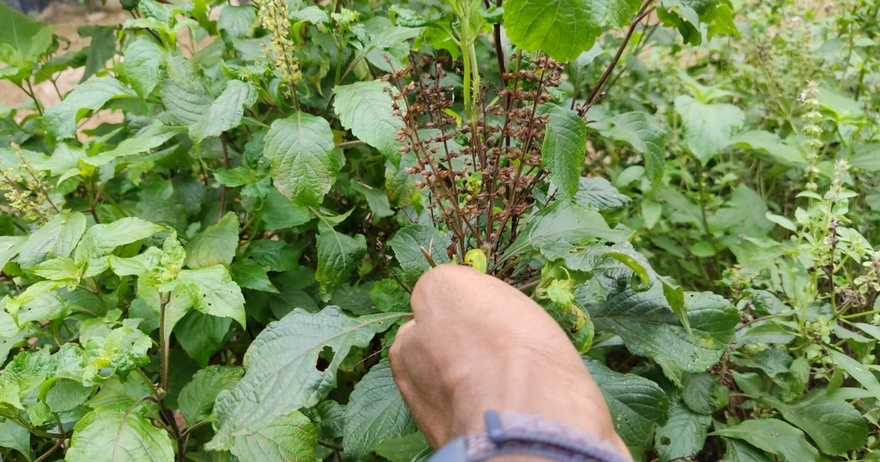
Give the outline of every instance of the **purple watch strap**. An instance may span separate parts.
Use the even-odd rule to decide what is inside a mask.
[[[631,462],[630,458],[624,455],[609,443],[602,439],[552,420],[528,414],[509,412],[501,414],[494,411],[487,411],[485,415],[486,423],[486,432],[466,437],[465,442],[466,462],[479,462],[502,455],[529,455],[562,462]]]

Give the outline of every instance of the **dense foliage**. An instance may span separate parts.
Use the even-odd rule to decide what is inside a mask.
[[[0,76],[32,97],[21,108],[0,107],[0,292],[0,459],[89,461],[423,460],[431,454],[394,386],[386,356],[397,326],[409,319],[408,292],[424,270],[441,263],[466,263],[515,285],[545,307],[568,333],[604,393],[621,436],[637,460],[767,461],[876,460],[880,451],[880,384],[875,363],[880,333],[880,253],[874,229],[880,220],[880,135],[876,126],[880,81],[880,0],[848,0],[813,6],[787,0],[411,0],[260,0],[251,6],[208,1],[123,0],[132,18],[119,26],[80,29],[92,44],[75,51],[45,26],[0,5]],[[34,97],[34,84],[55,85],[59,71],[84,67],[82,82],[50,108]]]

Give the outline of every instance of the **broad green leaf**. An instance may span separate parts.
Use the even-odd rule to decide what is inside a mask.
[[[266,136],[264,154],[271,162],[271,174],[278,190],[299,205],[318,205],[334,183],[342,163],[336,151],[333,135],[329,123],[322,118],[299,112],[285,119],[275,120]]]
[[[387,439],[407,435],[416,431],[414,421],[392,376],[390,362],[385,360],[373,367],[355,386],[345,410],[343,444],[346,456],[358,459],[369,455],[377,444]]]
[[[227,265],[231,263],[238,247],[239,237],[239,221],[237,216],[230,211],[217,223],[205,229],[205,231],[195,236],[186,246],[186,265],[191,268],[203,268],[222,264]]]
[[[242,432],[234,434],[230,451],[240,460],[246,461],[253,460],[303,462],[312,462],[316,460],[315,450],[318,440],[318,436],[313,424],[307,417],[300,412],[293,412],[287,415],[277,417],[273,420],[263,424],[257,429],[251,432]]]
[[[26,16],[4,3],[0,3],[0,22],[3,26],[0,30],[0,61],[11,66],[23,66],[29,63],[36,63],[40,55],[47,51],[51,44],[53,27],[45,25]]]
[[[687,406],[691,410],[699,414],[710,415],[717,409],[724,404],[724,399],[718,391],[724,387],[719,385],[711,375],[707,373],[702,373],[698,374],[687,374],[683,381],[682,400]]]
[[[124,379],[130,373],[136,369],[150,363],[148,352],[153,345],[151,339],[135,327],[140,323],[135,320],[125,320],[122,326],[108,332],[106,326],[102,325],[93,329],[81,328],[81,340],[84,350],[85,364],[82,376],[83,383],[89,385],[97,383],[111,375],[115,374]]]
[[[324,294],[329,295],[344,282],[361,263],[366,252],[366,238],[358,233],[354,238],[331,230],[330,232],[319,234],[317,238],[318,267],[314,277],[319,283]]]
[[[20,250],[28,238],[25,236],[0,236],[0,271],[11,260],[19,254]]]
[[[424,225],[408,225],[397,232],[388,243],[404,273],[404,277],[408,282],[413,283],[432,267],[427,258],[424,253],[430,255],[436,265],[450,262],[447,249],[452,244],[449,237],[432,226]],[[425,253],[421,252],[423,247]]]
[[[212,103],[212,98],[207,92],[201,81],[188,75],[178,78],[170,78],[162,81],[159,90],[163,104],[167,109],[168,119],[181,125],[190,126],[199,122]]]
[[[880,384],[876,377],[866,365],[844,354],[829,348],[828,352],[836,364],[844,369],[850,376],[861,384],[865,389],[874,394],[876,398],[880,399]]]
[[[589,127],[598,131],[601,135],[630,144],[637,152],[643,155],[645,162],[645,174],[650,181],[655,184],[661,180],[666,166],[666,145],[667,137],[666,130],[662,127],[654,116],[643,112],[631,112],[618,115],[606,120],[591,123]]]
[[[219,97],[210,104],[196,122],[188,128],[190,136],[195,143],[199,143],[206,138],[216,136],[239,125],[244,112],[244,108],[253,105],[257,98],[257,91],[251,84],[238,80],[230,80]]]
[[[264,424],[299,409],[316,405],[326,392],[335,386],[336,371],[352,347],[366,347],[376,333],[386,330],[404,314],[399,313],[365,316],[355,319],[344,316],[338,307],[327,307],[317,314],[298,309],[276,322],[272,323],[253,341],[244,359],[246,374],[233,390],[221,392],[217,399],[214,410],[217,416],[215,427],[217,434],[210,444],[212,450],[221,450],[233,446],[235,435],[253,433],[262,428]],[[315,366],[322,351],[326,351],[327,366],[321,370]]]
[[[89,277],[97,275],[109,268],[109,261],[108,257],[117,247],[133,243],[147,238],[163,230],[164,227],[133,217],[127,217],[109,224],[99,224],[88,229],[76,249],[74,255],[74,260],[77,264],[88,263],[83,277]]]
[[[853,168],[867,171],[868,172],[875,172],[880,171],[880,144],[874,143],[868,144],[859,144],[853,147],[853,154],[850,158],[849,161]]]
[[[397,139],[399,131],[405,127],[402,118],[393,115],[392,100],[390,92],[391,86],[387,83],[380,80],[372,80],[348,85],[340,85],[335,88],[336,97],[334,103],[335,111],[344,127],[350,130],[355,137],[380,151],[389,160],[397,166],[400,161],[399,143]]]
[[[163,60],[164,50],[151,38],[140,38],[131,42],[126,48],[123,54],[124,58],[123,65],[128,81],[144,100],[156,87],[160,80],[159,68]]]
[[[752,445],[769,453],[779,456],[789,462],[815,461],[819,459],[818,450],[808,443],[803,433],[796,428],[778,419],[750,419],[736,425],[714,431],[713,435],[744,440]]]
[[[368,185],[362,183],[352,178],[351,185],[354,189],[363,194],[373,215],[375,222],[376,220],[394,215],[394,212],[391,208],[387,195],[383,189],[379,188],[374,188]]]
[[[529,51],[542,50],[556,60],[565,62],[573,60],[592,47],[601,31],[594,2],[590,0],[509,0],[504,3],[504,25],[511,42],[519,48]],[[621,3],[628,1],[608,0],[612,2]]]
[[[727,449],[722,462],[772,462],[765,452],[741,440],[735,439],[723,438]]]
[[[659,453],[661,462],[677,460],[687,460],[693,457],[703,449],[707,434],[707,429],[712,423],[711,415],[703,415],[692,412],[682,402],[676,402],[671,409],[667,422],[656,431],[654,438],[655,447]]]
[[[380,456],[392,462],[410,462],[420,460],[419,456],[424,453],[431,453],[431,449],[424,437],[421,433],[412,433],[412,434],[401,437],[387,439],[374,447],[374,451]]]
[[[637,292],[630,288],[608,297],[607,301],[589,307],[597,332],[607,330],[617,333],[630,351],[637,355],[653,358],[659,362],[668,376],[673,379],[681,376],[681,371],[692,372],[702,372],[711,367],[718,361],[734,337],[734,328],[739,321],[738,312],[729,302],[718,296],[710,293],[686,293],[685,304],[692,334],[681,324],[665,298],[661,284],[655,284],[647,291]]]
[[[269,192],[265,198],[261,208],[255,212],[257,216],[267,230],[276,230],[290,228],[303,225],[315,218],[306,206],[300,205],[284,196],[275,188],[270,185],[268,188]]]
[[[266,269],[260,264],[250,261],[237,262],[231,266],[232,275],[233,279],[240,287],[260,291],[274,293],[280,293],[270,280]]]
[[[69,214],[62,214],[55,217],[50,221],[32,233],[20,247],[18,261],[22,267],[29,268],[50,257],[66,257],[70,256],[86,229],[87,222],[85,216],[77,211]]]
[[[579,182],[586,154],[587,127],[584,121],[576,112],[560,106],[552,105],[544,105],[538,108],[538,114],[547,116],[548,120],[544,127],[545,133],[542,149],[542,168],[549,170],[549,178],[558,189],[562,198],[568,199],[572,197],[578,192]]]
[[[239,6],[233,5],[224,5],[221,11],[218,20],[217,27],[224,40],[230,41],[234,39],[244,37],[251,28],[256,18],[255,8],[250,5],[243,5]]]
[[[823,453],[830,455],[836,455],[863,447],[867,441],[868,427],[860,412],[852,405],[842,400],[830,400],[821,395],[817,398],[790,405],[776,400],[770,400],[772,406],[782,414],[783,418],[807,433]]]
[[[581,205],[567,201],[558,201],[530,219],[518,237],[505,253],[505,257],[511,255],[520,255],[529,248],[541,250],[544,246],[565,244],[572,245],[581,244],[591,240],[606,240],[612,242],[618,242],[626,239],[626,235],[622,232],[609,228],[605,220],[599,213],[592,211]]]
[[[643,454],[656,425],[662,425],[666,422],[670,404],[667,395],[660,386],[648,379],[632,374],[626,374],[613,371],[597,361],[590,358],[584,358],[584,362],[598,385],[609,407],[617,432],[633,453],[635,460],[639,460],[639,454]]]
[[[223,366],[213,365],[196,372],[191,381],[182,388],[177,399],[181,413],[189,427],[207,418],[210,414],[217,396],[222,391],[232,389],[238,382],[244,374],[244,369],[240,367]]]
[[[107,62],[115,56],[117,43],[116,33],[118,28],[114,26],[86,25],[78,27],[77,32],[81,38],[91,37],[91,42],[86,50],[86,60],[83,75],[80,80],[80,84],[93,76],[99,71],[106,68]]]
[[[291,270],[296,267],[296,255],[288,244],[282,241],[271,240],[267,239],[253,240],[248,244],[245,256],[251,259],[258,264],[267,268],[272,271],[282,272]]]
[[[681,117],[684,130],[684,137],[689,150],[704,167],[713,157],[730,144],[734,131],[743,125],[745,116],[741,109],[729,104],[705,104],[687,96],[678,96],[674,101],[675,110]]]
[[[174,460],[174,451],[171,439],[166,431],[154,426],[150,420],[141,416],[134,412],[128,412],[124,409],[111,409],[101,408],[90,413],[77,423],[65,459],[69,462],[111,462],[123,460],[143,462],[166,462]]]
[[[58,104],[50,108],[45,112],[44,119],[47,134],[59,139],[71,138],[76,133],[76,125],[84,114],[91,110],[98,110],[111,99],[131,97],[136,96],[132,90],[124,86],[117,80],[111,77],[93,77],[80,84],[73,90]]]
[[[51,386],[45,394],[44,399],[51,412],[59,413],[70,411],[84,403],[90,396],[94,389],[94,386],[85,386],[75,379],[63,378],[53,380],[52,378],[41,386],[41,393],[47,386]]]
[[[33,268],[33,273],[43,278],[56,281],[71,280],[78,281],[80,277],[80,272],[81,268],[71,259],[66,257],[62,257],[44,261]]]
[[[202,367],[207,367],[211,358],[223,344],[232,323],[232,318],[213,316],[196,311],[188,312],[184,310],[178,315],[183,317],[177,322],[170,322],[176,338],[186,353],[198,364]],[[174,306],[172,297],[172,302],[170,306]]]
[[[93,157],[87,157],[82,160],[89,165],[99,167],[105,165],[121,157],[131,156],[148,152],[159,147],[179,133],[183,131],[184,127],[172,127],[164,125],[160,121],[156,121],[141,130],[131,138],[124,139],[117,147],[113,149]]]
[[[244,298],[238,285],[232,281],[231,276],[226,268],[221,265],[191,270],[184,270],[177,279],[178,287],[175,291],[181,290],[188,294],[191,300],[193,308],[205,314],[214,316],[231,318],[237,322],[244,328],[246,324],[246,315],[244,307]]]
[[[753,130],[748,132],[740,133],[731,139],[729,146],[734,146],[751,150],[754,156],[774,163],[780,165],[790,167],[804,167],[807,163],[803,152],[797,148],[784,143],[777,135],[761,130]]]
[[[598,17],[601,24],[616,27],[622,27],[629,24],[642,3],[640,0],[593,0],[592,5],[595,16]]]
[[[26,457],[28,461],[33,461],[33,455],[30,444],[31,434],[29,430],[10,420],[0,422],[0,447],[12,449],[19,452]],[[2,11],[0,11],[0,16],[2,16]]]
[[[595,209],[601,212],[610,212],[626,208],[631,202],[631,198],[619,192],[609,181],[604,178],[598,177],[584,177],[579,179],[579,189],[572,199],[576,202]]]
[[[0,404],[6,404],[21,410],[25,409],[21,400],[27,396],[49,377],[52,371],[52,364],[48,349],[37,351],[29,351],[16,354],[0,373]]]

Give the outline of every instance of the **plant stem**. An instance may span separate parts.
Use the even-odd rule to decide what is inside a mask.
[[[168,389],[169,376],[170,338],[170,333],[167,328],[166,324],[167,318],[167,305],[170,298],[170,294],[165,294],[161,296],[159,313],[160,317],[159,323],[160,335],[161,367],[160,378],[160,387],[164,396]]]
[[[605,84],[613,73],[633,35],[638,25],[651,11],[649,7],[653,4],[654,0],[646,0],[632,21],[621,44],[611,62],[592,90],[585,102],[579,109],[578,113],[581,117],[585,117],[587,112],[595,102]]]

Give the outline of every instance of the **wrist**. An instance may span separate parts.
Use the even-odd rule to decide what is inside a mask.
[[[523,413],[513,412],[498,413],[494,411],[486,411],[485,417],[484,431],[455,439],[445,446],[432,458],[430,462],[481,462],[488,459],[500,458],[506,462],[529,462],[533,460],[553,460],[561,462],[628,462],[632,460],[627,450],[621,450],[613,444],[595,435],[589,434],[551,419]]]

